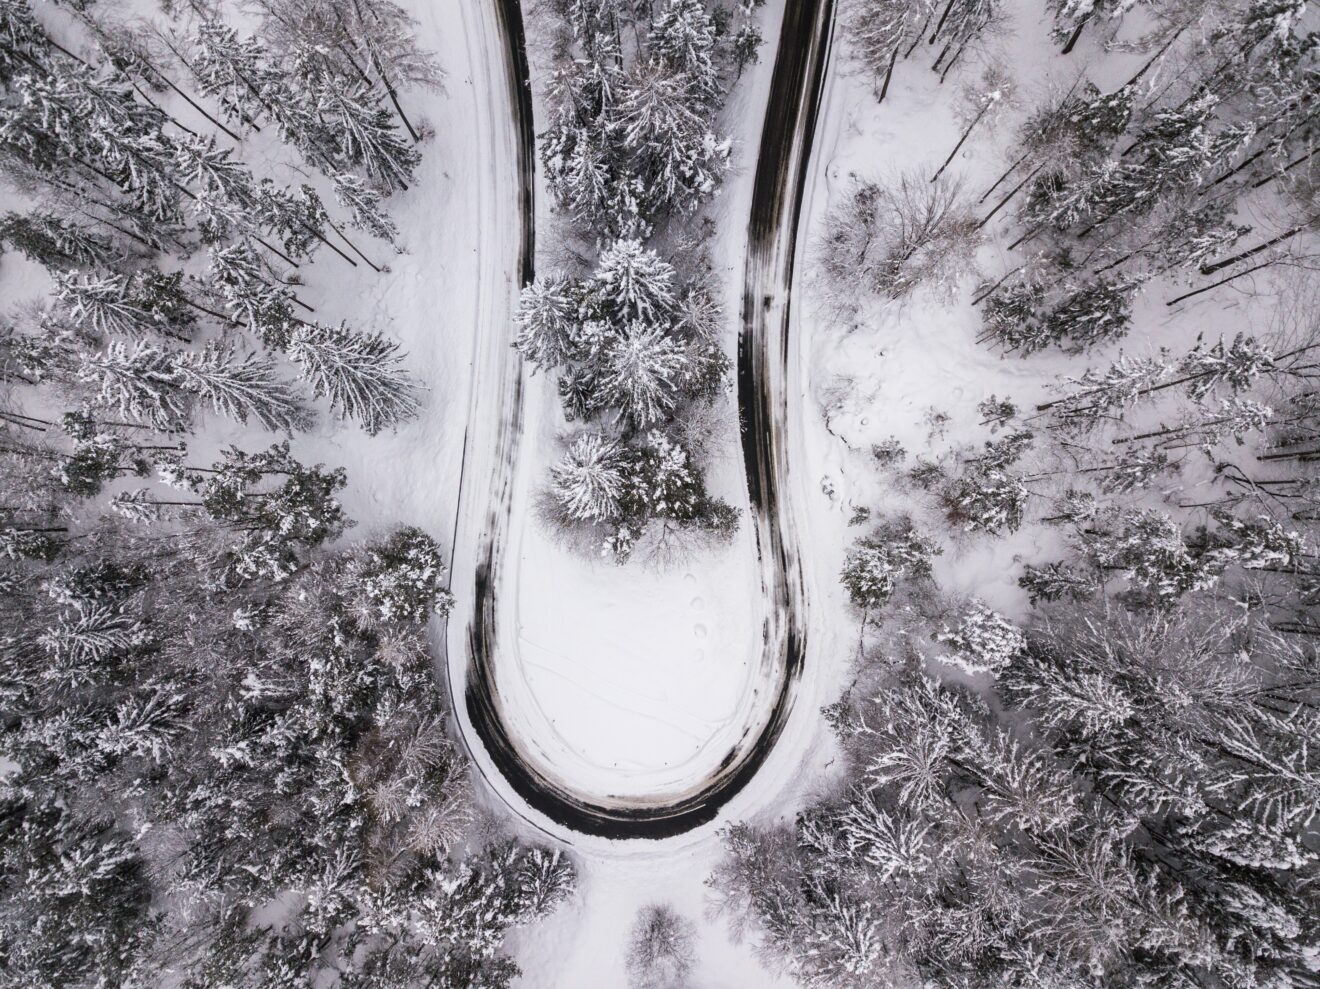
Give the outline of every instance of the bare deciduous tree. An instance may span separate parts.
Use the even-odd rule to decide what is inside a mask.
[[[695,931],[692,923],[666,904],[651,904],[640,911],[632,932],[627,959],[627,966],[631,984],[637,989],[683,989],[693,964]]]
[[[908,173],[885,185],[869,181],[858,184],[828,218],[823,262],[828,275],[838,286],[856,287],[859,283],[875,294],[891,299],[902,299],[921,286],[947,291],[972,270],[974,255],[981,238],[973,213],[964,200],[961,183],[941,176],[934,183]]]

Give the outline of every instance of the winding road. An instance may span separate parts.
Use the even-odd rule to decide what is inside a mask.
[[[680,798],[659,805],[577,794],[543,775],[525,755],[503,716],[495,667],[517,643],[501,641],[496,597],[514,493],[521,482],[518,443],[523,427],[522,367],[509,342],[518,289],[534,277],[534,131],[526,48],[518,0],[495,0],[476,15],[489,41],[497,31],[506,58],[490,68],[488,113],[503,105],[510,117],[482,122],[492,146],[506,143],[486,179],[496,189],[518,188],[518,241],[506,247],[501,270],[486,278],[477,334],[452,565],[454,575],[473,574],[470,597],[458,585],[459,607],[449,619],[446,666],[453,697],[464,696],[461,727],[482,771],[490,778],[492,768],[525,805],[569,831],[613,839],[668,838],[710,821],[757,773],[780,736],[792,706],[805,655],[807,602],[786,488],[790,369],[790,306],[801,209],[832,36],[834,0],[786,0],[753,186],[737,364],[738,402],[743,425],[742,448],[754,525],[764,612],[760,663],[775,691],[758,725],[751,725],[713,774]]]

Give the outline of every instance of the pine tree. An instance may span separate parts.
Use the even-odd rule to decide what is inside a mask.
[[[619,240],[602,251],[591,279],[591,291],[619,321],[656,321],[671,311],[673,304],[673,283],[676,274],[672,265],[661,259],[655,251],[645,248],[636,240]]]
[[[0,218],[0,242],[6,243],[49,271],[55,273],[71,268],[97,268],[109,266],[120,260],[121,256],[110,241],[98,233],[53,212],[35,211],[24,214],[10,212]]]
[[[250,244],[241,241],[227,246],[212,246],[209,250],[210,287],[219,295],[232,318],[250,328],[268,348],[281,349],[287,346],[296,320],[293,314],[293,293],[286,286],[276,283],[267,266]]]
[[[202,351],[180,354],[173,365],[181,388],[193,393],[202,401],[209,403],[214,411],[242,423],[254,418],[264,429],[289,432],[306,427],[310,419],[294,391],[278,377],[273,362],[253,354],[240,354],[230,345],[212,341]]]
[[[667,0],[653,19],[646,47],[649,57],[669,71],[683,78],[694,101],[699,105],[717,105],[722,89],[716,60],[717,26],[701,0]]]
[[[1008,469],[1019,459],[1032,443],[1033,435],[1026,431],[1011,434],[999,440],[986,442],[983,453],[969,460],[967,469],[944,488],[942,498],[949,520],[969,531],[978,531],[996,535],[1004,531],[1014,532],[1021,526],[1029,493],[1022,478]]]
[[[360,168],[367,178],[387,192],[408,188],[420,159],[419,153],[399,135],[387,111],[382,107],[364,84],[346,88],[335,80],[314,76],[310,84],[317,119],[326,137],[317,142],[329,147],[332,161],[338,166]]]
[[[27,0],[0,0],[0,84],[7,83],[16,73],[29,70],[33,63],[42,63],[49,52],[50,44],[48,35],[34,16]]]
[[[337,201],[350,212],[354,227],[394,245],[399,231],[391,218],[381,209],[379,193],[358,177],[346,172],[335,172],[330,175]]]
[[[447,615],[455,599],[446,587],[447,571],[442,559],[439,545],[418,528],[407,527],[396,530],[381,542],[365,547],[355,559],[348,572],[349,579],[360,591],[365,607],[373,621],[396,622],[426,622],[433,614]]]
[[[600,405],[618,410],[620,416],[637,428],[645,428],[661,421],[676,403],[678,385],[685,372],[687,354],[677,342],[661,330],[633,323],[603,348],[595,401]]]
[[[597,433],[582,433],[572,441],[564,458],[551,468],[552,489],[557,502],[570,519],[590,522],[609,521],[619,517],[625,486],[625,474],[629,465],[618,444]]]
[[[93,388],[92,398],[97,405],[114,411],[122,418],[150,423],[154,428],[166,431],[186,430],[191,421],[192,398],[182,387],[173,357],[169,352],[143,342],[128,345],[112,340],[102,352],[81,351],[75,373],[77,380]]]
[[[265,48],[253,38],[241,39],[233,29],[214,19],[204,19],[198,25],[196,34],[192,39],[192,57],[189,66],[199,83],[203,94],[217,98],[231,119],[248,120],[266,116],[281,121],[287,108],[291,113],[296,99],[278,70],[267,63]]]
[[[840,578],[853,604],[867,610],[885,606],[894,595],[902,579],[919,580],[931,576],[931,557],[943,552],[939,546],[907,524],[897,524],[883,529],[875,535],[858,541],[848,555]]]
[[[518,331],[514,344],[524,358],[540,369],[550,369],[562,364],[578,353],[578,307],[574,283],[560,275],[540,276],[522,290],[515,321]]]
[[[951,629],[946,625],[942,632],[936,634],[935,640],[953,650],[951,654],[941,655],[941,659],[957,666],[969,673],[994,673],[1008,666],[1026,646],[1025,636],[1015,625],[980,602],[974,600],[960,618],[956,627]]]
[[[89,336],[119,336],[137,338],[150,333],[165,337],[188,340],[196,320],[195,313],[182,289],[182,273],[165,273],[150,268],[131,274],[88,274],[72,271],[55,276],[57,297],[63,305],[66,316]]]
[[[402,367],[403,357],[399,352],[399,343],[388,340],[380,333],[358,334],[342,325],[336,328],[313,324],[300,324],[291,336],[286,351],[291,360],[299,365],[303,378],[311,384],[315,397],[328,397],[333,410],[342,417],[358,421],[371,436],[385,429],[394,429],[415,416],[421,407],[415,395],[416,387]]]
[[[325,472],[320,465],[309,468],[290,457],[287,441],[258,454],[247,454],[233,446],[225,451],[223,459],[205,473],[183,472],[180,480],[200,496],[203,509],[211,517],[242,532],[243,540],[233,548],[232,570],[237,580],[284,580],[295,574],[300,564],[299,549],[315,547],[340,535],[349,523],[334,494],[346,484],[343,468]],[[281,478],[276,487],[263,484],[271,478]]]

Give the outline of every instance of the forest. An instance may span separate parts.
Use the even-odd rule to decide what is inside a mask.
[[[1306,989],[1320,981],[1320,11],[1300,0],[0,0],[0,986],[18,989],[539,989],[625,985],[641,989]]]

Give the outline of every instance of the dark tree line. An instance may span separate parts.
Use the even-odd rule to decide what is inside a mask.
[[[711,882],[726,909],[756,926],[770,952],[806,985],[867,987],[923,980],[946,986],[1058,985],[1119,987],[1157,984],[1248,987],[1308,984],[1320,913],[1314,891],[1320,853],[1313,842],[1320,778],[1314,747],[1315,655],[1231,610],[1204,603],[1170,613],[1073,613],[1004,642],[993,706],[966,688],[941,685],[921,671],[917,648],[894,658],[900,671],[876,693],[857,694],[828,710],[847,761],[841,792],[810,807],[792,825],[757,829],[740,824],[726,832],[727,859]],[[964,651],[961,641],[925,648]]]
[[[411,183],[419,154],[393,120],[405,120],[399,87],[436,82],[438,69],[412,40],[403,13],[386,0],[265,4],[266,40],[241,38],[200,1],[178,16],[174,33],[131,30],[97,20],[90,4],[42,11],[40,22],[25,0],[0,0],[0,171],[26,205],[0,217],[0,242],[50,275],[51,298],[0,317],[0,969],[5,985],[43,987],[507,986],[518,970],[502,947],[509,928],[543,915],[572,889],[573,869],[556,851],[515,843],[479,814],[428,651],[427,622],[451,606],[440,547],[422,531],[406,527],[353,547],[332,549],[352,524],[339,500],[344,470],[300,463],[285,441],[263,449],[227,448],[213,461],[192,455],[187,436],[206,413],[287,435],[312,421],[305,388],[371,434],[408,420],[419,406],[396,342],[317,319],[288,272],[332,251],[334,264],[372,264],[337,224],[311,184],[288,188],[256,175],[229,140],[271,125],[330,183],[354,227],[390,238],[382,197]],[[217,131],[201,134],[163,108],[180,100]]]
[[[321,548],[348,524],[333,497],[343,473],[303,467],[279,447],[253,457],[233,450],[210,469],[179,468],[174,480],[190,497],[170,500],[124,497],[125,514],[156,519],[149,530],[108,519],[81,518],[77,533],[45,534],[40,546],[6,528],[0,609],[4,614],[1,755],[13,765],[0,788],[0,954],[14,986],[185,985],[196,987],[313,985],[394,986],[435,979],[444,985],[503,986],[518,970],[500,948],[507,928],[542,915],[572,888],[573,871],[555,852],[513,844],[475,822],[466,759],[450,737],[445,704],[435,684],[425,637],[426,621],[450,605],[438,546],[418,529],[404,529],[348,551]]]

